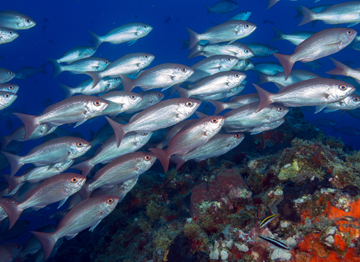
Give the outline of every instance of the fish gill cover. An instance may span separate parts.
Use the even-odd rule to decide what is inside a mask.
[[[106,1],[65,0],[61,1],[3,1],[0,12],[0,132],[1,138],[0,171],[0,261],[7,261],[193,261],[360,261],[360,184],[359,173],[360,97],[356,89],[360,82],[358,29],[360,6],[359,1],[294,1],[276,0],[168,1],[164,0]]]

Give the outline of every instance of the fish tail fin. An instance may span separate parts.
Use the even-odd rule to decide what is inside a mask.
[[[7,146],[12,140],[11,140],[10,136],[5,136],[1,139],[3,140],[1,143],[1,150],[4,150]]]
[[[64,94],[65,99],[66,98],[70,97],[75,94],[75,93],[71,87],[69,86],[64,85],[59,83],[58,85],[60,86]]]
[[[12,193],[12,192],[20,183],[17,178],[18,177],[6,175],[5,174],[1,176],[6,180],[6,181],[8,184],[8,192],[9,194]]]
[[[57,241],[58,240],[54,237],[54,233],[48,233],[40,232],[30,231],[39,241],[41,244],[43,248],[44,254],[44,260],[46,260],[50,255]]]
[[[44,63],[40,66],[39,71],[40,72],[44,74],[48,74],[46,70],[46,67],[48,63]]]
[[[176,170],[177,170],[186,162],[182,157],[178,156],[173,156],[172,158],[171,156],[171,161],[175,163],[176,165]]]
[[[135,86],[134,82],[135,81],[131,79],[124,75],[119,75],[123,84],[124,90],[125,91],[131,92]]]
[[[221,112],[226,109],[225,104],[226,106],[226,103],[214,100],[210,100],[209,102],[215,107],[215,115],[219,114]]]
[[[120,124],[113,120],[108,117],[106,117],[106,118],[113,129],[114,131],[115,137],[116,135],[117,147],[121,146],[120,145],[122,140],[126,133],[123,128],[123,125]]]
[[[283,37],[284,33],[278,29],[274,27],[272,27],[274,31],[275,35],[274,36],[270,41],[276,41],[284,39]]]
[[[11,177],[14,176],[19,169],[24,165],[21,161],[21,157],[2,151],[1,153],[4,155],[10,164],[11,168],[11,173],[10,175]]]
[[[54,78],[62,72],[63,72],[63,69],[60,63],[58,63],[55,59],[51,58],[48,58],[48,60],[52,63],[54,71],[53,72],[53,78]]]
[[[88,71],[90,72],[86,72],[84,73],[88,75],[93,79],[92,88],[93,88],[100,82],[102,78],[100,76],[98,72],[94,72]]]
[[[96,35],[96,34],[89,30],[90,31],[88,31],[93,39],[94,48],[97,49],[98,49],[99,45],[103,42],[100,36]]]
[[[192,30],[186,27],[185,28],[189,35],[190,39],[189,45],[189,49],[193,48],[195,44],[199,42],[200,40],[199,38],[199,34],[198,34]]]
[[[36,116],[29,115],[20,113],[12,113],[21,120],[25,127],[25,135],[24,139],[28,139],[29,137],[37,127],[39,125],[36,121]]]
[[[256,84],[259,85],[264,83],[268,83],[269,82],[269,78],[268,80],[269,75],[262,73],[263,72],[256,71],[256,75],[257,74],[259,78]]]
[[[303,17],[300,23],[299,22],[299,26],[303,25],[312,21],[315,20],[314,14],[315,16],[315,14],[316,13],[307,8],[301,5],[300,4],[301,11],[302,9]]]
[[[181,98],[189,98],[190,96],[189,92],[185,89],[180,87],[177,87],[176,91],[177,91]]]
[[[198,44],[197,44],[192,48],[191,48],[189,53],[188,58],[191,58],[202,55],[201,53],[203,49],[202,45]]]
[[[207,12],[206,16],[213,12],[211,7],[205,6],[207,10]]]
[[[275,53],[273,55],[278,59],[284,70],[285,80],[287,80],[292,70],[293,64],[294,66],[294,61],[292,61],[292,57],[291,55],[287,55]]]
[[[189,40],[181,39],[179,39],[180,43],[181,41],[183,45],[181,49],[182,50],[189,48]]]
[[[297,13],[295,17],[293,18],[295,19],[302,16],[303,15],[301,7],[293,6],[293,7],[296,11]]]
[[[168,169],[170,158],[171,157],[167,154],[166,150],[163,150],[155,148],[149,148],[149,152],[150,151],[155,154],[156,157],[158,158],[162,165],[164,170],[164,174],[166,174]]]
[[[93,191],[89,188],[88,184],[85,183],[79,191],[78,191],[81,197],[81,199],[82,201],[88,199],[90,196],[92,192]]]
[[[19,202],[11,202],[3,201],[5,202],[0,202],[0,207],[7,213],[9,220],[9,229],[11,229],[14,225],[19,217],[23,210],[19,208],[18,207]]]
[[[281,0],[268,0],[267,6],[265,10],[268,10],[269,9],[278,2]]]
[[[347,73],[350,68],[344,64],[332,58],[330,58],[333,63],[337,67],[333,69],[326,72],[328,74],[341,75],[348,76],[348,74]]]
[[[263,89],[257,85],[255,84],[253,84],[258,94],[259,98],[259,104],[257,109],[256,112],[258,112],[260,111],[269,105],[273,103],[273,101],[271,99],[271,93]]]
[[[94,166],[90,161],[91,160],[87,160],[87,161],[82,162],[71,167],[71,168],[76,169],[81,171],[83,176],[87,177],[89,173],[90,173]]]

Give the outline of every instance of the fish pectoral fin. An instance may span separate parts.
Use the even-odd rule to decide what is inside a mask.
[[[349,23],[351,24],[347,25],[347,27],[351,27],[357,25],[359,23],[360,23],[360,22],[355,22],[353,23]]]
[[[134,44],[137,40],[136,38],[135,40],[134,40],[127,42],[128,44],[128,46],[130,46]],[[137,33],[136,34],[138,37]]]
[[[324,113],[328,113],[338,111],[338,109],[326,109],[324,112]]]
[[[339,42],[333,43],[327,45],[325,45],[330,47],[331,46],[335,46],[339,47],[340,46],[342,42],[340,40]]]
[[[172,85],[167,87],[162,88],[161,92],[162,91],[169,89],[171,86],[172,88]]]
[[[47,205],[40,205],[38,206],[33,206],[32,209],[36,211],[37,211],[45,207]]]
[[[68,240],[69,240],[75,237],[78,233],[73,233],[75,234],[70,234],[64,237]]]
[[[326,103],[325,105],[320,105],[316,106],[314,114],[316,114],[321,111],[326,107]]]
[[[99,220],[98,222],[91,227],[90,227],[89,231],[93,231],[99,224],[102,220]]]
[[[227,44],[231,44],[236,41],[236,39],[231,41]]]
[[[84,123],[88,120],[86,119],[85,119],[81,121],[78,121],[74,127],[75,128]]]
[[[58,210],[62,205],[63,207],[63,204],[67,201],[68,197],[64,198],[63,200],[59,201],[59,204],[57,208]]]

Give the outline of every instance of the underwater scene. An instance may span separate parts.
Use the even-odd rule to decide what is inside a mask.
[[[360,261],[360,90],[360,13],[360,1],[318,0],[200,0],[189,1],[152,0],[114,1],[76,0],[46,1],[2,0],[0,12],[0,262],[44,261],[63,262],[208,262],[217,261],[265,262],[269,261],[324,262]]]

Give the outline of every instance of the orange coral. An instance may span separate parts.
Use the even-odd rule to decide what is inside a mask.
[[[335,235],[334,239],[335,239],[334,245],[338,247],[339,249],[344,250],[347,248],[347,244],[346,243],[340,235]]]

